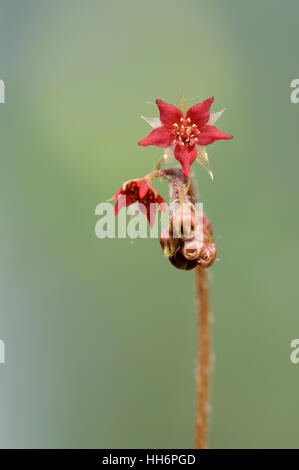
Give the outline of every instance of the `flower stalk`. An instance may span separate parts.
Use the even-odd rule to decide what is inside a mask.
[[[202,266],[198,265],[195,272],[197,307],[197,353],[196,376],[196,409],[195,432],[195,449],[208,449],[208,444],[209,421],[210,401],[211,375],[212,353],[212,318],[210,296],[210,278],[208,270]],[[198,198],[194,178],[191,174],[188,194],[190,199],[194,205]]]
[[[211,376],[212,340],[212,319],[210,302],[209,279],[209,273],[207,269],[198,266],[196,270],[197,312],[198,330],[198,349],[197,356],[196,379],[197,386],[196,399],[196,415],[195,438],[195,449],[208,449],[208,443],[209,420],[210,400]]]

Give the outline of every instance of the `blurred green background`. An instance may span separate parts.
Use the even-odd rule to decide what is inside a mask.
[[[6,364],[0,365],[0,447],[192,448],[194,436],[196,331],[194,273],[175,270],[163,256],[157,240],[101,240],[95,237],[95,206],[115,194],[123,181],[149,173],[162,152],[157,147],[139,148],[136,143],[150,131],[139,115],[158,116],[154,101],[158,97],[175,104],[183,89],[191,105],[214,94],[213,111],[228,108],[217,125],[222,131],[234,134],[233,141],[216,143],[208,149],[215,182],[200,165],[194,169],[205,211],[212,220],[221,261],[212,267],[215,365],[213,376],[211,427],[211,446],[223,448],[298,447],[299,415],[299,365],[290,364],[290,341],[299,336],[298,288],[298,126],[299,106],[290,102],[290,81],[298,77],[299,2],[271,0],[244,2],[230,0],[142,1],[64,0],[0,0],[0,77],[6,83],[6,104],[0,105],[1,162],[1,304],[0,337],[6,344]],[[160,184],[164,197],[169,189]]]

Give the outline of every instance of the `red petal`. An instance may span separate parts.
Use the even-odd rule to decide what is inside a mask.
[[[151,203],[146,206],[146,215],[151,228],[153,227],[156,219],[156,215],[158,207],[158,204],[156,203]]]
[[[121,194],[118,199],[115,206],[115,216],[117,216],[120,210],[124,207],[130,206],[130,205],[134,203],[135,202],[131,200],[131,198],[123,194]]]
[[[113,197],[114,200],[116,201],[121,193],[122,193],[122,187]]]
[[[142,214],[144,214],[147,218],[151,228],[154,226],[156,215],[158,208],[161,210],[165,211],[167,210],[167,206],[163,198],[161,198],[163,201],[162,205],[160,208],[158,203],[154,203],[144,204],[139,202],[139,208]]]
[[[154,145],[158,147],[165,148],[171,146],[173,141],[173,136],[170,131],[170,130],[163,126],[162,126],[155,129],[144,139],[137,143],[140,144],[138,145],[145,146]]]
[[[145,197],[149,190],[150,189],[149,186],[148,182],[145,179],[141,179],[139,183],[139,198],[142,199]]]
[[[193,106],[187,111],[186,118],[190,118],[192,123],[198,125],[196,126],[201,127],[203,126],[208,122],[210,115],[210,108],[214,100],[214,97],[210,97],[210,98],[200,103]]]
[[[188,177],[192,163],[196,160],[197,154],[197,149],[195,145],[192,146],[188,145],[183,146],[184,145],[179,145],[176,145],[174,154],[176,159],[181,163],[183,169],[184,177]]]
[[[129,182],[127,182],[124,187],[124,184],[120,189],[113,197],[114,200],[116,201],[120,195],[125,195],[129,185]]]
[[[205,146],[210,144],[216,141],[217,140],[227,140],[232,138],[233,136],[222,132],[217,129],[216,127],[207,125],[207,126],[202,127],[201,132],[198,136],[198,140],[197,144]]]
[[[161,100],[157,99],[156,102],[160,112],[160,119],[163,124],[167,126],[171,126],[175,123],[178,123],[183,116],[183,112],[176,107]]]

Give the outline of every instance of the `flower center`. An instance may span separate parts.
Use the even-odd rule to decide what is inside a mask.
[[[146,205],[146,204],[155,203],[155,196],[152,190],[151,191],[150,189],[144,198],[140,200],[140,202]]]
[[[183,118],[183,116],[180,120],[180,124],[176,123],[173,124],[173,128],[172,132],[174,135],[174,139],[173,144],[187,145],[192,146],[196,144],[198,140],[198,135],[200,134],[200,130],[196,124],[192,124],[190,118]]]
[[[129,194],[132,201],[137,201],[138,199],[138,192],[139,192],[137,183],[136,182],[132,182],[127,190]]]
[[[132,181],[127,191],[132,201],[136,202],[137,201],[138,201],[146,205],[147,204],[156,202],[155,201],[155,195],[154,193],[150,188],[144,198],[140,198],[139,195],[139,187],[137,183]]]

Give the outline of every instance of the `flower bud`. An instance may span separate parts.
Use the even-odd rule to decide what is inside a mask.
[[[173,232],[174,237],[183,239],[187,239],[193,237],[196,226],[196,217],[195,208],[193,204],[189,203],[185,203],[176,208],[175,208],[171,215],[170,220],[170,226]]]
[[[165,256],[169,257],[173,255],[176,249],[182,241],[178,238],[173,238],[169,228],[166,228],[162,233],[160,237],[160,244]]]
[[[207,231],[208,231],[210,235],[213,235],[213,231],[210,220],[207,218],[205,214],[203,214],[203,225]]]
[[[184,270],[190,270],[194,269],[197,265],[198,264],[198,260],[197,259],[193,260],[186,259],[184,255],[182,253],[181,246],[179,246],[176,250],[173,256],[169,257],[169,260],[176,268]]]
[[[217,254],[217,252],[216,247],[214,243],[209,243],[207,246],[203,247],[203,248],[200,253],[198,260],[199,265],[203,267],[210,267],[214,262],[216,258]]]
[[[185,240],[182,245],[181,251],[184,257],[189,260],[194,260],[198,258],[203,248],[203,244],[198,240],[194,238],[193,239]]]

